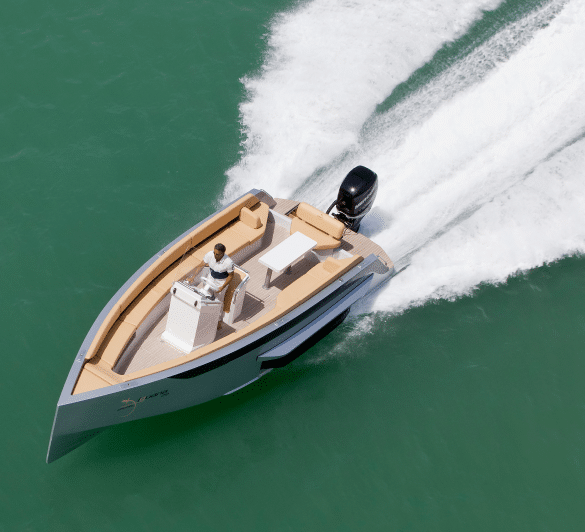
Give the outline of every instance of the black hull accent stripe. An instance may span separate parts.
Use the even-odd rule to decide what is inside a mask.
[[[261,370],[272,368],[281,368],[289,364],[317,343],[340,325],[350,312],[350,308],[348,308],[318,331],[286,355],[282,357],[270,360],[263,361],[261,365]]]
[[[256,349],[271,340],[281,335],[305,320],[313,314],[320,314],[329,307],[331,307],[359,285],[368,280],[372,274],[349,282],[330,294],[317,304],[277,329],[250,344],[211,362],[170,377],[172,379],[189,379],[213,370],[226,364]]]

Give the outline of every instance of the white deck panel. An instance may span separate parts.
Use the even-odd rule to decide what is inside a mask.
[[[317,245],[316,241],[299,232],[295,232],[267,253],[262,256],[258,259],[259,263],[276,272],[281,272],[294,262],[302,257]]]

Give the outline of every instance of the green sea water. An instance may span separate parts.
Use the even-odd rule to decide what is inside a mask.
[[[122,3],[114,0],[82,4],[61,0],[49,3],[8,1],[0,10],[0,201],[2,376],[0,383],[0,531],[255,530],[582,531],[585,521],[585,280],[582,233],[575,232],[574,247],[551,252],[555,260],[526,268],[520,259],[513,276],[494,284],[493,276],[448,297],[434,295],[397,306],[377,304],[364,315],[355,315],[296,361],[235,394],[190,409],[113,427],[50,466],[45,459],[56,403],[77,350],[99,312],[125,280],[165,244],[215,210],[229,194],[228,171],[247,159],[241,144],[248,134],[239,106],[250,98],[241,79],[263,74],[269,39],[282,14],[306,5],[283,0]],[[524,20],[546,3],[514,0],[472,16],[473,20],[391,87],[372,113],[380,115],[419,91],[510,23]],[[314,16],[336,18],[337,2],[330,2]],[[322,169],[316,167],[299,189],[309,186]],[[582,119],[578,114],[565,117],[567,127]],[[392,283],[381,298],[392,298]],[[408,3],[399,10],[408,21]]]

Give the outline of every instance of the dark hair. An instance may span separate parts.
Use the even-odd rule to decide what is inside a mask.
[[[215,245],[214,249],[215,249],[225,254],[226,248],[223,244],[219,243]]]

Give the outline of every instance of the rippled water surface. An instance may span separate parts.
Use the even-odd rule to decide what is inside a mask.
[[[413,0],[409,2],[317,0],[308,1],[77,3],[60,0],[56,3],[8,2],[0,19],[1,78],[0,103],[0,219],[3,362],[1,399],[0,531],[25,530],[277,530],[556,531],[581,530],[585,519],[585,354],[585,7],[581,1]],[[168,242],[227,201],[255,186],[280,197],[297,197],[326,209],[347,171],[359,163],[374,169],[381,179],[377,203],[362,227],[405,271],[355,307],[345,323],[293,363],[229,397],[178,412],[112,428],[50,466],[44,462],[56,403],[77,349],[102,307],[135,270]]]

